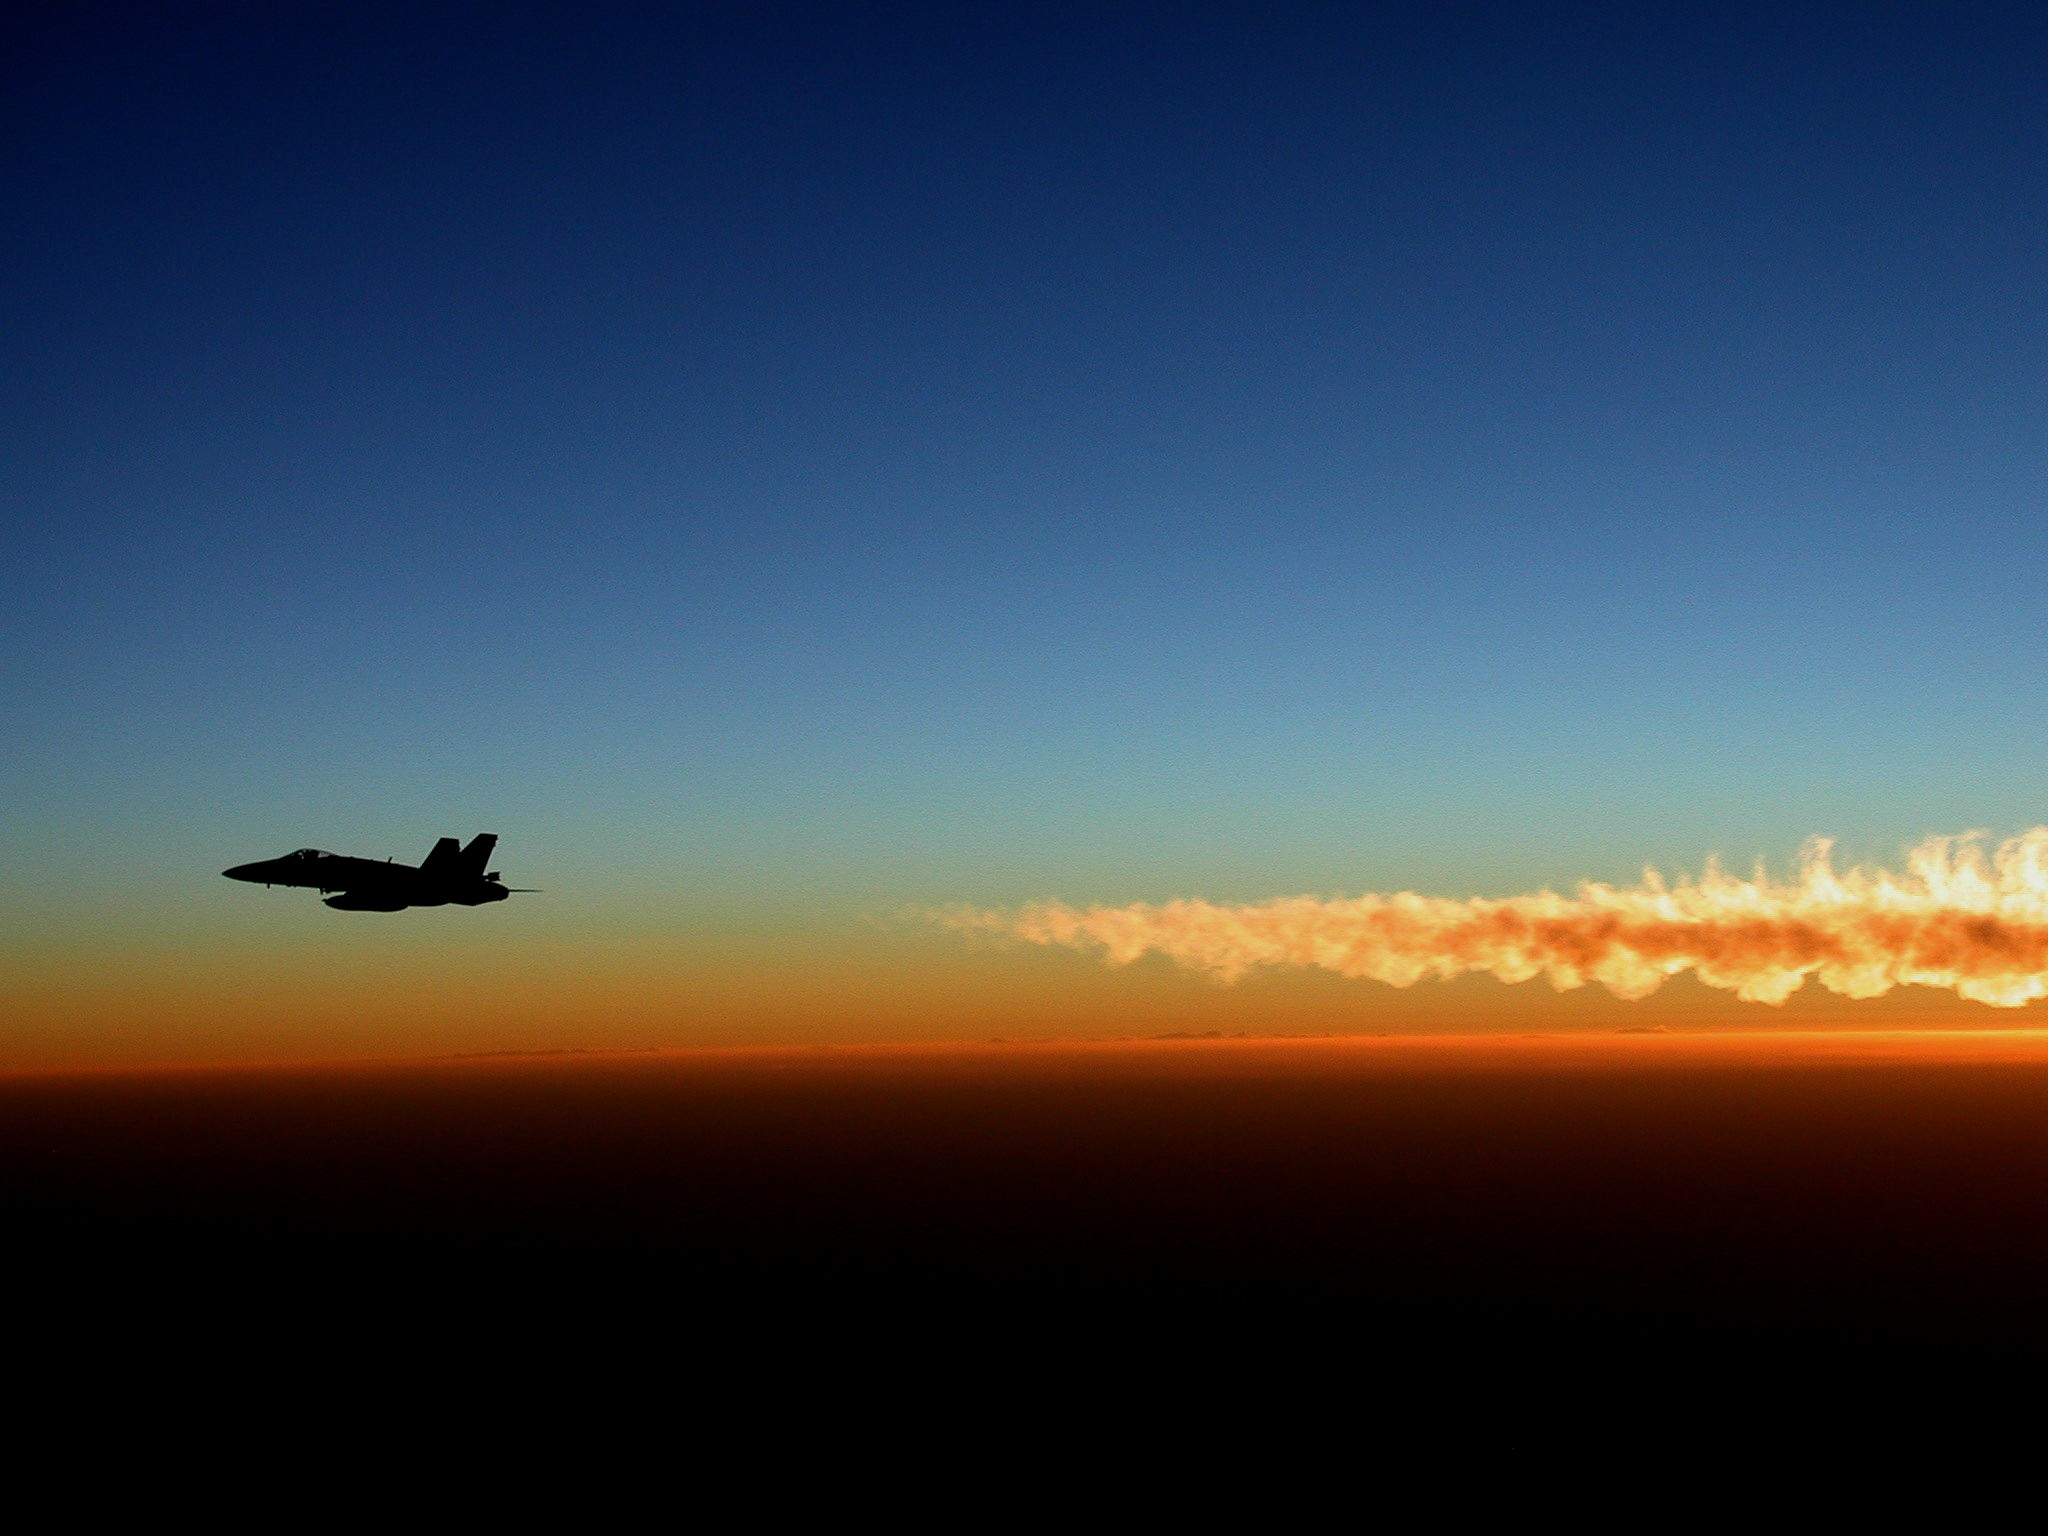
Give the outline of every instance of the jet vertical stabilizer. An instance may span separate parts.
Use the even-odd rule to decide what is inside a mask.
[[[460,853],[460,873],[467,878],[483,878],[498,839],[497,834],[478,834]]]

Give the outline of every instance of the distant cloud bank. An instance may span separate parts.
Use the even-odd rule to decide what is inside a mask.
[[[1112,965],[1156,952],[1227,983],[1263,966],[1311,966],[1400,986],[1476,972],[1514,983],[1542,976],[1562,990],[1597,982],[1624,999],[1646,998],[1668,978],[1686,971],[1747,1001],[1780,1004],[1811,977],[1833,992],[1864,999],[1906,984],[1940,987],[1993,1007],[2016,1007],[2048,995],[2048,827],[2038,827],[1985,852],[1980,835],[1931,838],[1910,852],[1903,875],[1865,867],[1836,872],[1828,839],[1809,840],[1796,880],[1774,883],[1760,865],[1751,880],[1732,878],[1710,859],[1702,876],[1668,883],[1652,869],[1632,888],[1585,883],[1570,897],[1548,891],[1500,899],[1442,899],[1409,892],[1330,899],[1295,897],[1235,906],[1193,900],[1082,909],[1055,900],[1006,911],[954,907],[933,915],[952,930],[1102,952]]]

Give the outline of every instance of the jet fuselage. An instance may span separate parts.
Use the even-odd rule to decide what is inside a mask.
[[[341,910],[397,911],[405,908],[448,905],[480,906],[506,899],[511,892],[496,873],[483,870],[498,838],[492,834],[480,834],[464,849],[452,838],[442,838],[421,866],[342,855],[308,848],[274,859],[235,866],[222,871],[227,878],[255,883],[314,888],[327,896],[326,905]]]

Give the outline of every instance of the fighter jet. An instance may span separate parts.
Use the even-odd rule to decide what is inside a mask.
[[[455,904],[473,907],[504,900],[518,888],[506,887],[497,872],[484,869],[498,840],[495,834],[479,834],[464,848],[453,837],[441,837],[419,867],[338,854],[307,847],[275,859],[236,866],[222,871],[225,877],[246,882],[318,888],[330,908],[354,911],[397,911],[410,907]]]

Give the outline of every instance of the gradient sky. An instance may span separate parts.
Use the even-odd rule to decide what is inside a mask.
[[[1119,973],[1072,954],[986,952],[897,917],[905,907],[1415,890],[1458,897],[1791,856],[1809,833],[1881,862],[1926,834],[2048,821],[2043,493],[2048,484],[2048,14],[2013,6],[639,7],[22,7],[0,33],[0,348],[0,635],[0,1063],[1201,1027],[1397,1028],[1454,1005],[1500,1021],[1621,1016],[1628,1006],[1475,983],[1419,996],[1325,978],[1217,989],[1150,963]],[[507,879],[546,890],[490,909],[358,915],[219,879],[221,867],[306,845],[416,861],[438,835],[497,831]]]

